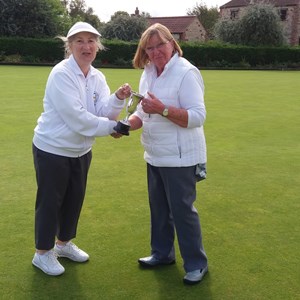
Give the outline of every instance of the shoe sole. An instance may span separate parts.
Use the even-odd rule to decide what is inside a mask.
[[[60,273],[56,274],[48,272],[47,272],[44,270],[37,264],[33,261],[32,260],[32,264],[40,270],[46,274],[52,276],[57,276],[62,275],[65,271],[65,270]]]
[[[192,281],[184,279],[183,280],[184,284],[189,285],[195,285],[201,282],[203,278],[201,280],[197,281]]]
[[[161,262],[156,264],[149,264],[145,262],[138,260],[138,262],[140,265],[141,266],[145,268],[154,268],[160,266],[166,266],[175,264],[176,262],[175,260],[170,262],[164,263],[165,262]]]
[[[61,258],[67,258],[72,261],[81,263],[86,262],[90,259],[88,258],[84,260],[77,260],[73,258],[66,255],[59,255],[58,253],[58,257]]]

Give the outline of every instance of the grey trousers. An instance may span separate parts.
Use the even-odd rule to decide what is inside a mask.
[[[151,218],[151,254],[162,260],[166,260],[175,259],[174,240],[176,230],[179,247],[184,264],[183,266],[186,272],[188,272],[203,268],[207,266],[207,257],[202,242],[201,228],[198,213],[193,204],[196,199],[196,181],[195,170],[196,166],[188,167],[155,167],[147,164],[148,189]]]
[[[34,164],[36,173],[37,189],[35,211],[35,241],[36,249],[43,250],[49,250],[53,248],[56,237],[62,241],[66,241],[70,240],[76,236],[77,226],[86,190],[87,178],[88,172],[92,157],[91,151],[82,157],[72,158],[51,154],[38,149],[33,144],[33,152]]]

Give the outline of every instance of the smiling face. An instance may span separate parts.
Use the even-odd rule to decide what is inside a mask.
[[[79,32],[71,38],[69,47],[77,63],[85,75],[86,75],[92,63],[96,57],[97,52],[99,48],[97,42],[97,36],[91,33],[87,32]]]

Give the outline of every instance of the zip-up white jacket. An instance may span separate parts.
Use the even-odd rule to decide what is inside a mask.
[[[34,133],[33,142],[36,147],[44,151],[55,154],[70,157],[79,157],[87,153],[91,148],[97,136],[105,136],[114,132],[113,128],[116,124],[115,120],[124,106],[126,102],[118,99],[115,94],[111,95],[104,75],[92,66],[86,78],[72,55],[69,58],[62,61],[53,68],[49,76],[46,87],[43,103],[44,111],[39,118]]]
[[[153,114],[149,115],[144,113],[140,105],[135,114],[143,121],[143,130],[141,140],[145,150],[144,154],[144,158],[149,164],[159,167],[179,167],[192,166],[201,163],[206,163],[206,144],[203,126],[206,116],[206,111],[204,101],[204,84],[199,70],[185,59],[175,54],[165,67],[163,73],[157,78],[155,65],[151,64],[146,66],[140,80],[139,92],[143,95],[146,95],[148,91],[154,94],[158,99],[164,103],[166,107],[171,106],[187,109],[188,115],[188,124],[187,128],[180,127],[159,114]]]

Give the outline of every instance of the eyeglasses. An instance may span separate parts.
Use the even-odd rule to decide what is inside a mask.
[[[169,39],[168,41],[162,42],[158,44],[155,46],[145,48],[145,51],[148,53],[153,53],[155,49],[160,50],[167,44],[170,42]]]

